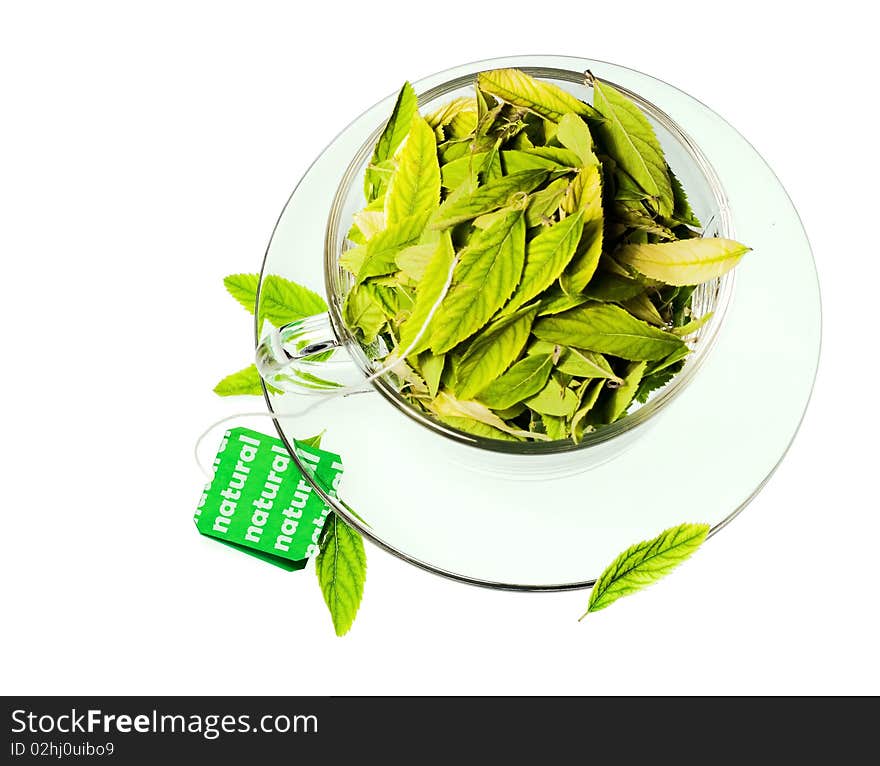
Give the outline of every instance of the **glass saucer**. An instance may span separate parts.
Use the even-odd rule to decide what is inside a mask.
[[[702,151],[723,185],[736,238],[754,248],[737,268],[733,293],[715,344],[692,381],[623,452],[580,473],[546,476],[502,470],[484,460],[484,450],[451,442],[401,414],[376,390],[317,401],[295,394],[265,395],[280,435],[287,444],[325,430],[322,447],[341,455],[346,469],[338,498],[316,485],[335,511],[379,546],[429,571],[473,584],[509,589],[548,590],[587,587],[623,548],[681,522],[708,522],[716,533],[738,514],[759,491],[784,456],[801,422],[812,388],[819,356],[821,315],[818,285],[809,244],[796,212],[777,178],[749,143],[708,107],[664,82],[616,65],[575,57],[527,56],[480,61],[436,74],[413,84],[419,94],[453,78],[500,67],[539,67],[591,72],[643,96],[675,120]],[[343,131],[314,162],[284,207],[267,250],[261,276],[280,275],[326,295],[322,256],[327,218],[336,189],[353,155],[391,112],[393,94],[364,113]]]

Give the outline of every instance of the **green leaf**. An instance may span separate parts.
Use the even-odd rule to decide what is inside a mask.
[[[594,104],[604,119],[596,124],[596,129],[606,150],[627,174],[654,199],[659,214],[664,217],[671,216],[674,206],[673,193],[662,149],[648,120],[636,105],[610,85],[593,78]]]
[[[634,399],[643,404],[647,402],[650,394],[654,391],[666,385],[680,371],[681,363],[674,366],[667,367],[643,377],[635,394]]]
[[[326,428],[314,436],[303,439],[297,439],[296,441],[298,445],[320,449],[322,438],[326,432]]]
[[[568,418],[574,414],[578,404],[577,395],[569,388],[562,385],[556,377],[552,376],[539,393],[525,400],[526,405],[532,410],[543,415],[559,416]]]
[[[584,120],[575,113],[569,112],[562,116],[557,127],[557,138],[563,146],[577,154],[582,166],[598,165],[598,160],[594,153],[592,136],[588,127]]]
[[[612,390],[605,402],[601,415],[603,422],[608,423],[614,422],[624,415],[634,399],[643,375],[647,366],[647,362],[631,362],[624,372],[623,384]]]
[[[364,285],[355,285],[349,292],[345,299],[343,306],[343,318],[350,329],[359,331],[362,337],[363,342],[368,344],[373,342],[386,322],[386,316],[381,306],[375,301],[373,296]]]
[[[443,229],[465,221],[471,220],[479,216],[506,206],[511,202],[515,195],[524,195],[536,188],[547,178],[549,171],[542,169],[524,171],[495,179],[467,195],[455,200],[446,200],[431,220],[430,227],[436,229]]]
[[[456,189],[469,180],[476,179],[477,174],[489,152],[477,152],[469,151],[464,155],[441,165],[441,179],[443,188]]]
[[[546,187],[530,194],[526,211],[526,223],[529,228],[537,226],[549,221],[559,207],[569,185],[568,179],[563,177],[549,183]]]
[[[644,286],[640,281],[609,272],[599,272],[584,289],[584,294],[593,300],[611,302],[622,302],[634,297],[644,291]]]
[[[250,395],[262,395],[263,393],[260,376],[256,366],[253,364],[222,379],[213,389],[215,393],[221,396]]]
[[[442,391],[431,402],[426,405],[430,411],[441,418],[458,417],[465,417],[495,428],[511,436],[535,438],[536,435],[509,426],[491,410],[480,402],[459,400],[448,392]]]
[[[429,213],[423,211],[400,221],[375,235],[366,245],[366,253],[357,277],[359,283],[370,277],[388,274],[398,270],[396,259],[397,255],[405,248],[417,244],[425,227]]]
[[[654,304],[651,300],[646,291],[642,291],[637,295],[622,302],[622,306],[630,313],[637,318],[656,326],[663,326],[665,323],[663,318]],[[672,329],[673,334],[680,334]]]
[[[463,114],[473,113],[476,116],[477,108],[476,99],[472,97],[458,97],[442,105],[424,118],[432,130],[450,124],[455,118]]]
[[[695,238],[662,243],[626,245],[614,255],[619,262],[630,266],[645,276],[673,285],[683,286],[699,284],[721,276],[733,268],[751,248],[732,240],[717,238]]]
[[[505,309],[505,313],[514,310],[526,303],[550,286],[563,272],[574,254],[582,235],[583,227],[583,215],[578,213],[564,219],[554,225],[544,228],[527,244],[522,278]]]
[[[396,264],[406,277],[417,283],[421,281],[429,264],[437,249],[437,242],[413,245],[400,251],[395,257]]]
[[[301,285],[276,275],[267,275],[263,280],[259,294],[259,312],[261,317],[269,321],[277,327],[327,311],[327,304],[320,295]]]
[[[594,110],[586,104],[557,86],[534,78],[516,69],[501,69],[478,73],[477,84],[482,91],[493,95],[515,106],[526,109],[546,119],[557,122],[569,111],[584,116],[594,114]]]
[[[673,193],[674,205],[672,216],[673,220],[695,228],[700,228],[702,224],[695,214],[691,207],[686,193],[679,180],[667,165],[667,169],[671,183]]]
[[[710,311],[699,318],[690,321],[683,325],[671,328],[671,332],[679,337],[684,338],[694,333],[710,321],[714,313]]]
[[[437,355],[448,351],[480,329],[506,301],[514,290],[522,272],[525,246],[525,226],[523,210],[512,210],[486,230],[477,232],[469,245],[460,252],[460,258],[453,277],[453,283],[444,299],[430,328],[430,346]]]
[[[567,439],[569,435],[569,429],[567,425],[567,421],[565,417],[542,414],[541,419],[546,433],[550,440],[556,441]]]
[[[228,292],[251,314],[253,315],[256,301],[256,295],[259,282],[259,274],[234,274],[224,278],[224,284]]]
[[[429,352],[419,354],[418,363],[428,389],[429,394],[432,398],[436,396],[438,392],[442,375],[445,365],[446,355],[435,355]]]
[[[534,354],[526,357],[512,366],[511,368],[478,394],[478,400],[492,409],[499,410],[507,409],[539,392],[545,385],[553,368],[553,354]]]
[[[457,369],[457,385],[456,394],[463,399],[470,399],[503,374],[520,354],[529,336],[531,327],[537,313],[537,306],[526,308],[505,316],[495,321],[475,337],[462,357]]]
[[[336,635],[343,636],[350,630],[357,613],[361,602],[366,574],[366,557],[362,537],[334,513],[330,513],[326,520],[321,549],[315,560],[316,572],[323,596],[331,615]]]
[[[365,174],[365,199],[370,202],[380,197],[384,192],[387,185],[388,176],[372,168],[392,158],[395,152],[406,136],[410,129],[414,115],[417,113],[417,96],[409,82],[405,82],[399,93],[391,115],[377,143],[368,168]]]
[[[632,546],[618,556],[600,576],[592,590],[587,611],[581,619],[590,613],[605,608],[618,599],[638,591],[662,578],[693,554],[706,538],[710,528],[708,524],[682,524],[666,530],[656,537]]]
[[[388,227],[420,213],[431,211],[439,205],[440,197],[440,172],[434,133],[425,120],[417,114],[413,117],[411,129],[404,145],[399,154],[397,167],[391,177],[385,199],[385,217]]]
[[[608,354],[635,361],[661,359],[684,345],[680,339],[634,318],[623,309],[612,305],[597,303],[590,303],[558,315],[537,319],[533,332],[539,339]]]
[[[450,234],[447,230],[435,247],[435,252],[425,268],[424,274],[417,286],[415,302],[409,318],[400,326],[400,343],[401,353],[405,353],[416,340],[443,293],[455,258],[455,254]],[[431,330],[436,320],[436,313],[419,339],[417,345],[410,350],[408,354],[416,354],[427,348],[431,342]]]
[[[561,286],[566,293],[573,294],[582,292],[594,275],[602,252],[604,220],[602,204],[601,174],[597,166],[589,166],[580,170],[571,185],[563,205],[569,200],[569,212],[579,211],[583,220],[583,226],[581,238],[576,250],[560,279]]]
[[[581,425],[587,415],[589,415],[596,403],[599,397],[605,388],[605,381],[600,379],[593,381],[585,381],[581,388],[579,398],[579,406],[574,416],[572,417],[571,428],[572,437],[575,443],[579,443],[583,436],[584,430]]]
[[[565,293],[558,290],[548,290],[542,294],[539,310],[539,316],[546,316],[560,313],[583,304],[591,300],[586,296],[581,294],[571,295]]]
[[[520,441],[517,438],[505,432],[477,420],[464,416],[437,416],[440,421],[459,431],[487,439],[495,439],[505,441]]]
[[[511,174],[527,170],[538,169],[545,169],[553,171],[565,171],[572,166],[566,166],[552,159],[546,158],[529,151],[513,150],[506,150],[501,152],[501,158],[504,169],[507,174]]]

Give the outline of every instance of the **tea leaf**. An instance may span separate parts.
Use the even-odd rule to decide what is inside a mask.
[[[395,256],[395,263],[405,277],[417,283],[422,279],[428,264],[436,251],[437,245],[435,241],[406,247]]]
[[[632,546],[618,556],[600,576],[592,590],[587,611],[581,619],[590,613],[605,608],[618,599],[638,591],[662,578],[693,554],[706,538],[710,528],[708,524],[682,524],[666,530],[655,538]]]
[[[604,380],[597,380],[585,383],[581,393],[579,406],[575,414],[572,418],[571,427],[571,431],[572,437],[575,443],[579,443],[583,436],[584,430],[581,425],[586,416],[590,414],[605,386]]]
[[[562,199],[565,194],[569,184],[568,179],[563,177],[553,181],[543,188],[530,194],[526,211],[526,227],[534,227],[542,224],[553,216],[559,207]]]
[[[596,129],[606,150],[632,179],[654,199],[659,214],[664,217],[670,217],[674,206],[673,193],[662,149],[651,125],[639,108],[635,104],[609,84],[593,78],[594,104],[605,120],[596,123]]]
[[[262,395],[263,391],[260,376],[256,366],[253,364],[222,379],[213,389],[215,393],[221,396],[250,395]]]
[[[475,98],[469,97],[459,97],[441,106],[433,112],[425,117],[426,122],[433,129],[447,125],[457,116],[466,113],[473,112],[476,116],[477,106]]]
[[[510,427],[486,406],[476,401],[461,401],[447,392],[441,391],[435,399],[427,405],[432,412],[443,417],[464,417],[473,419],[497,429],[512,436],[527,437],[535,437],[531,433]]]
[[[581,239],[575,253],[560,279],[560,285],[567,294],[581,293],[592,279],[598,265],[603,246],[603,221],[601,175],[597,167],[590,166],[580,170],[568,190],[567,196],[571,201],[570,212],[580,211],[584,222]]]
[[[577,154],[582,166],[598,165],[598,159],[594,153],[592,136],[588,127],[582,118],[570,111],[561,117],[557,129],[557,138],[563,146]]]
[[[507,409],[539,392],[545,385],[553,368],[553,354],[537,354],[526,357],[515,364],[506,372],[481,391],[478,395],[478,400],[495,410]]]
[[[647,366],[647,362],[631,362],[627,367],[624,373],[623,384],[611,391],[610,395],[603,405],[602,420],[606,423],[612,423],[619,419],[626,411],[632,402]]]
[[[277,327],[327,311],[327,305],[322,297],[308,288],[276,275],[268,275],[263,279],[259,296],[259,312],[261,317],[269,321]]]
[[[434,135],[426,121],[417,114],[413,118],[410,132],[399,154],[397,167],[391,177],[385,199],[385,217],[389,226],[415,215],[432,210],[439,205],[440,195],[440,172]]]
[[[733,268],[750,249],[736,241],[719,238],[696,238],[653,244],[626,245],[615,254],[619,262],[630,266],[646,276],[673,285],[695,285],[721,276]]]
[[[715,312],[707,312],[706,314],[685,324],[678,327],[673,327],[671,330],[672,333],[680,337],[684,338],[694,333],[707,323],[712,317]]]
[[[365,257],[357,276],[357,281],[361,282],[370,277],[391,273],[397,270],[396,256],[405,248],[418,243],[429,216],[429,212],[421,212],[411,216],[407,217],[375,235],[367,244]]]
[[[419,355],[418,362],[423,376],[428,389],[429,394],[432,398],[437,396],[443,371],[445,366],[446,355],[435,355],[428,352]]]
[[[590,303],[558,315],[537,319],[532,332],[540,339],[608,354],[635,361],[659,359],[671,353],[685,344],[676,336],[653,327],[635,318],[617,306],[598,303]]]
[[[543,415],[559,416],[568,418],[574,414],[578,404],[578,399],[575,393],[569,388],[562,385],[555,377],[551,376],[539,393],[525,400],[526,405],[532,410]]]
[[[449,232],[444,232],[431,259],[425,268],[424,274],[418,284],[415,301],[409,318],[400,327],[400,343],[401,353],[406,352],[417,338],[435,305],[443,294],[455,258],[455,254]],[[436,321],[436,313],[416,345],[408,352],[412,354],[419,353],[431,344],[431,329]]]
[[[521,440],[499,429],[482,422],[466,416],[455,416],[447,415],[445,416],[437,416],[439,420],[457,430],[486,439],[496,439],[506,441],[519,441]]]
[[[355,285],[348,294],[343,305],[343,315],[346,323],[350,328],[359,330],[365,343],[372,343],[386,322],[386,316],[382,309],[376,302],[365,285]]]
[[[480,89],[518,107],[524,108],[547,119],[557,123],[568,111],[582,116],[593,115],[595,111],[586,104],[557,86],[534,78],[516,69],[502,69],[478,73],[477,84]]]
[[[505,316],[491,324],[475,337],[462,357],[456,372],[458,385],[455,392],[461,399],[471,399],[502,374],[520,354],[529,336],[531,327],[537,313],[537,306],[533,306]]]
[[[417,112],[417,96],[409,82],[405,82],[399,93],[391,115],[376,145],[370,163],[365,174],[365,196],[367,201],[371,202],[379,197],[384,193],[388,180],[387,175],[374,169],[379,164],[392,158],[397,149],[403,141],[410,129],[414,116]]]
[[[530,192],[542,183],[548,176],[548,171],[544,169],[533,169],[498,178],[478,188],[471,193],[459,199],[444,201],[430,223],[431,228],[446,228],[506,206],[510,203],[512,197]]]
[[[479,330],[506,301],[514,290],[522,272],[525,246],[525,231],[524,216],[522,210],[512,210],[488,229],[476,233],[472,241],[460,254],[452,285],[443,301],[431,326],[430,346],[435,353],[444,353]]]
[[[557,314],[588,302],[590,299],[583,294],[569,295],[563,292],[548,290],[541,295],[541,302],[538,315],[543,316]]]
[[[315,560],[316,573],[325,602],[330,612],[336,635],[343,636],[350,630],[357,613],[362,599],[366,573],[366,558],[362,537],[334,513],[330,513],[326,519],[320,551]]]
[[[583,228],[583,215],[578,213],[544,229],[527,244],[525,258],[525,264],[521,280],[504,311],[511,311],[526,303],[550,286],[562,273],[573,256],[580,240]]]
[[[685,225],[700,228],[702,225],[692,209],[686,193],[679,180],[669,167],[667,167],[673,193],[674,205],[672,215],[672,219]]]
[[[630,313],[637,318],[656,326],[662,326],[666,323],[658,310],[644,290],[637,295],[622,302],[622,306]],[[680,333],[672,329],[673,334],[680,335]]]
[[[511,174],[533,169],[561,170],[563,171],[571,168],[574,166],[561,164],[555,160],[543,157],[528,151],[512,150],[501,151],[501,159],[506,173]]]
[[[251,314],[253,315],[256,301],[256,295],[259,283],[259,274],[233,274],[224,278],[223,282],[228,292]]]

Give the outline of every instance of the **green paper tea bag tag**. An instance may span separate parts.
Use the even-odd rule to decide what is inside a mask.
[[[309,558],[317,555],[319,536],[329,509],[304,476],[281,440],[240,426],[226,432],[213,464],[214,474],[201,496],[194,518],[198,532],[290,571],[304,568]],[[343,466],[338,455],[307,445],[295,443],[298,458],[310,466],[310,471],[319,485],[335,496],[342,474]]]

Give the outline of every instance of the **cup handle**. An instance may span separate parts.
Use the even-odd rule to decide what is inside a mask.
[[[297,320],[272,331],[262,339],[256,350],[256,365],[260,375],[268,387],[285,391],[306,394],[328,394],[353,385],[363,379],[352,359],[338,339],[334,330],[328,312]]]

